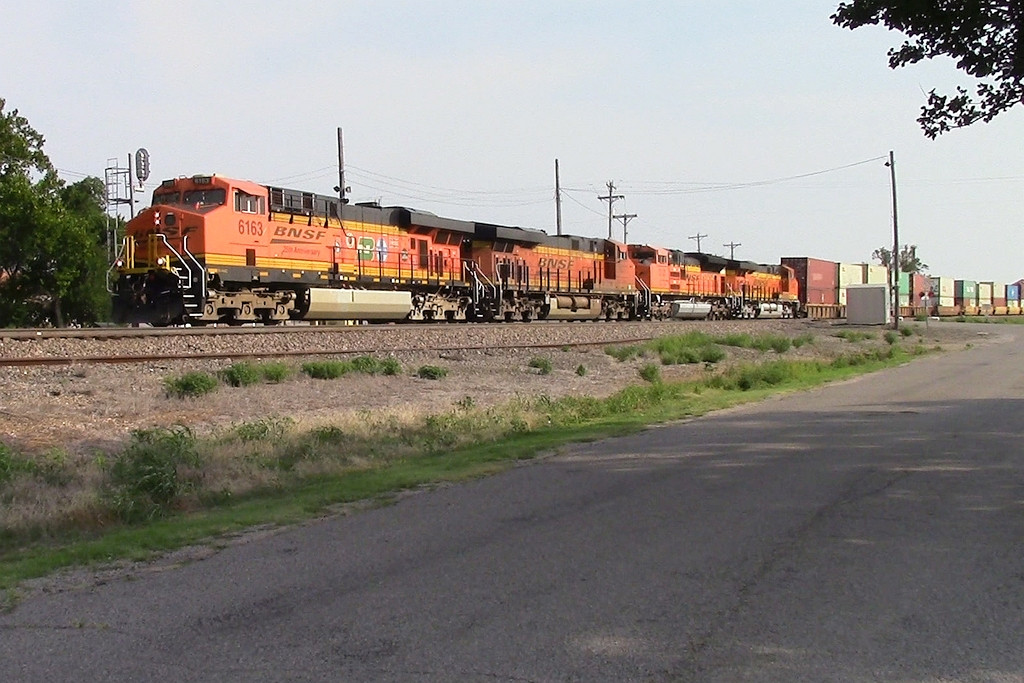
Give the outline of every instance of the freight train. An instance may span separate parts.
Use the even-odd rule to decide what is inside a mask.
[[[107,278],[117,322],[154,325],[351,320],[378,321],[492,321],[795,317],[805,314],[794,269],[782,263],[766,265],[649,245],[626,244],[610,239],[550,234],[534,229],[452,219],[403,207],[343,203],[337,198],[208,174],[163,181],[153,194],[151,206],[127,223],[123,243]]]

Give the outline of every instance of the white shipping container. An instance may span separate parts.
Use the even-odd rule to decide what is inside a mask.
[[[867,265],[866,268],[865,284],[889,284],[889,277],[888,270],[885,266],[877,265]]]
[[[989,305],[989,307],[992,303],[993,283],[989,282],[978,282],[978,301],[980,306]]]
[[[948,298],[952,300],[955,295],[955,278],[943,277],[930,278],[931,288],[939,298]]]
[[[851,284],[865,284],[865,264],[856,264],[838,263],[838,287],[843,288]]]

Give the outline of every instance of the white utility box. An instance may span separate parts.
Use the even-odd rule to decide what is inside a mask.
[[[889,285],[884,284],[847,285],[846,319],[849,324],[866,325],[883,325],[891,322],[890,309],[891,305]]]

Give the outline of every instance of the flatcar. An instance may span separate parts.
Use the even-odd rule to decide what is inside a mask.
[[[548,234],[534,229],[452,219],[403,207],[341,203],[338,198],[211,175],[166,179],[154,192],[151,205],[127,224],[123,244],[109,274],[116,321],[154,325],[349,320],[387,321],[604,320],[674,317],[757,317],[763,314],[799,315],[799,303],[791,268],[767,266],[597,238]]]

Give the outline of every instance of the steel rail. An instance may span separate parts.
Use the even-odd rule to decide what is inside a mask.
[[[361,348],[357,349],[300,350],[257,352],[216,352],[185,354],[157,354],[102,356],[45,356],[0,358],[0,367],[64,366],[78,364],[133,364],[150,362],[229,359],[244,357],[272,358],[316,356],[380,354],[384,351],[379,348]],[[444,352],[524,349],[540,349],[624,345],[647,342],[657,337],[649,336],[636,338],[529,344],[517,343],[458,346],[414,347],[400,347],[385,349],[389,353]]]

